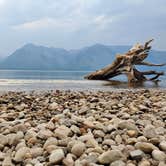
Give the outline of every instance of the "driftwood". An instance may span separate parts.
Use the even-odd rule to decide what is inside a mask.
[[[127,53],[121,55],[117,55],[115,61],[114,59],[113,63],[102,69],[101,69],[89,74],[90,75],[85,76],[85,79],[94,80],[109,80],[109,79],[121,74],[123,74],[127,75],[128,81],[130,83],[140,81],[145,81],[150,80],[150,81],[159,79],[157,78],[165,73],[161,72],[157,72],[152,70],[148,71],[141,72],[136,69],[135,65],[157,66],[163,66],[166,64],[154,64],[146,62],[144,62],[144,59],[146,59],[151,48],[152,47],[148,45],[153,41],[153,39],[148,41],[143,45],[139,44],[137,44],[130,49]],[[151,78],[147,78],[146,75],[155,75]]]

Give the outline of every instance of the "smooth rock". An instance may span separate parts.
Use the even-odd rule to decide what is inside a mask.
[[[107,145],[112,146],[110,145],[115,145],[116,143],[114,140],[110,139],[105,139],[102,143],[103,145]]]
[[[14,161],[19,162],[20,162],[29,157],[30,155],[31,157],[30,148],[26,147],[23,147],[19,149],[16,153],[14,159]]]
[[[67,154],[66,158],[63,159],[63,164],[66,166],[74,166],[74,162],[72,154],[68,153],[70,154]]]
[[[129,138],[126,140],[127,144],[131,145],[135,145],[133,144],[137,143],[137,139],[135,138]]]
[[[50,145],[46,147],[45,149],[50,155],[52,151],[57,149],[59,148],[55,145]]]
[[[125,166],[136,166],[136,165],[132,163],[129,163]]]
[[[107,151],[101,154],[98,158],[99,163],[104,164],[109,164],[117,160],[125,159],[124,158],[124,156],[121,151],[117,150],[110,150],[108,151]]]
[[[138,138],[137,136],[137,141],[140,142],[147,142],[147,138],[143,136],[139,136]]]
[[[70,129],[72,129],[70,130],[76,134],[80,134],[81,133],[79,127],[78,127],[74,125],[72,125]]]
[[[44,140],[48,139],[48,138],[53,136],[53,133],[49,130],[45,130],[47,129],[43,130],[40,130],[37,135],[37,137],[39,137],[41,139],[46,139]]]
[[[58,108],[58,104],[55,102],[54,102],[50,104],[48,108],[50,110],[56,110]]]
[[[42,155],[43,153],[43,148],[37,147],[33,147],[35,148],[30,149],[31,154],[33,158],[35,158]]]
[[[86,149],[86,147],[84,143],[80,142],[79,142],[75,144],[74,145],[71,150],[71,153],[79,157],[83,154]]]
[[[99,154],[97,153],[92,153],[94,152],[91,153],[87,155],[89,156],[85,157],[85,160],[89,163],[97,163]]]
[[[28,141],[30,138],[33,138],[37,136],[37,133],[31,129],[27,130],[27,132],[25,134],[24,139]]]
[[[18,150],[19,149],[23,147],[26,147],[25,141],[18,143],[15,149],[17,152]]]
[[[14,164],[13,164],[10,156],[6,156],[3,161],[2,166],[14,166]]]
[[[115,140],[117,143],[117,144],[121,144],[122,142],[122,137],[120,135],[116,135]]]
[[[95,139],[91,138],[92,139],[87,140],[86,145],[87,147],[92,148],[98,147],[98,143]]]
[[[159,149],[157,147],[150,143],[142,142],[138,142],[135,144],[135,148],[138,149],[139,149],[146,153],[150,153],[154,150]]]
[[[127,133],[130,137],[136,137],[137,136],[137,132],[134,130],[128,130]]]
[[[138,166],[151,166],[151,163],[147,160],[142,160],[144,161],[139,162]]]
[[[90,139],[94,139],[94,136],[93,135],[88,133],[88,134],[83,135],[78,138],[78,140],[82,141],[83,142],[88,141]]]
[[[49,160],[50,164],[58,164],[59,163],[64,159],[65,155],[63,150],[61,149],[57,149],[53,151],[52,152],[49,157]]]
[[[153,150],[152,155],[152,157],[156,160],[161,161],[165,161],[166,159],[166,155],[163,151],[157,150]]]
[[[6,154],[0,151],[0,161],[3,160],[4,160],[4,159],[6,155]]]
[[[17,145],[20,140],[19,136],[17,134],[11,133],[13,134],[8,134],[7,136],[8,144],[11,145]]]
[[[48,146],[53,145],[57,145],[58,144],[58,140],[56,138],[52,137],[48,138],[44,144],[43,148],[44,147],[45,150]]]
[[[159,135],[164,135],[166,133],[166,129],[163,127],[159,127],[155,129],[156,134]]]
[[[160,150],[166,151],[166,141],[162,141],[159,145],[159,147],[162,149]]]
[[[126,165],[123,161],[119,160],[113,162],[109,165],[112,166],[126,166]]]
[[[136,125],[135,124],[128,121],[123,121],[118,124],[118,128],[122,129],[135,130],[137,133],[138,131],[138,129]]]
[[[55,128],[55,126],[53,122],[51,121],[47,123],[46,128],[50,130],[54,130]]]
[[[8,142],[8,138],[4,135],[0,134],[0,144],[2,145],[6,145]]]
[[[156,137],[157,133],[156,134],[155,127],[152,125],[147,125],[143,131],[143,135],[147,138],[152,138]]]
[[[94,130],[93,133],[94,137],[98,138],[99,136],[100,138],[105,136],[105,133],[101,130]]]
[[[162,161],[158,163],[160,164],[157,166],[166,166],[166,162]]]
[[[135,151],[131,151],[130,154],[130,155],[133,160],[141,160],[142,159],[144,155],[143,151],[139,150],[133,150]]]
[[[56,137],[60,139],[62,139],[67,138],[71,131],[68,127],[64,126],[61,126],[57,128],[57,130],[56,128],[54,132]]]
[[[16,132],[21,131],[24,133],[27,131],[27,128],[25,124],[16,124],[18,125],[14,125],[10,130],[12,132],[18,133]]]

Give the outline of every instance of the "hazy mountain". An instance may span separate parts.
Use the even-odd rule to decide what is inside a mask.
[[[77,50],[67,50],[59,48],[50,48],[42,46],[37,46],[33,44],[28,44],[17,50],[0,63],[0,69],[15,69],[38,70],[95,70],[105,66],[106,65],[110,64],[114,59],[116,54],[121,53],[127,52],[130,47],[131,46],[108,46],[100,44],[97,44]],[[152,50],[147,60],[151,62],[157,63],[161,63],[166,62],[166,51],[158,51]],[[165,66],[164,68],[160,69],[166,70]]]

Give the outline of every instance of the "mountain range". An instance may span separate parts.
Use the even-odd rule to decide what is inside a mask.
[[[131,47],[132,46],[111,46],[99,44],[97,44],[87,47],[81,48],[83,49],[71,50],[67,50],[62,48],[58,48],[39,46],[32,44],[27,44],[22,47],[18,49],[17,50],[2,61],[0,63],[0,69],[4,69],[27,70],[96,70],[101,68],[109,64],[115,59],[115,55],[127,52]],[[149,58],[148,56],[147,61],[155,63],[161,63],[166,62],[166,51],[160,51],[152,50],[150,53]],[[162,67],[161,70],[166,70],[166,67]]]

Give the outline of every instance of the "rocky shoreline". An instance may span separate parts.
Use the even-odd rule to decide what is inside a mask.
[[[98,166],[102,165],[115,166],[166,166],[166,90],[145,90],[129,91],[131,90],[122,91],[104,92],[100,91],[96,92],[84,91],[57,91],[42,92],[38,93],[34,92],[9,92],[1,94],[0,99],[0,165],[5,166],[49,166],[53,165],[78,166]]]

